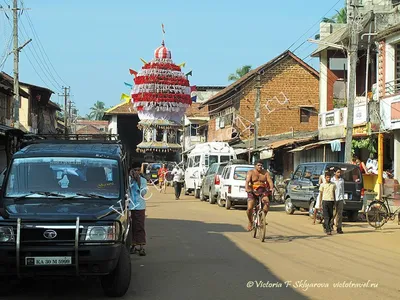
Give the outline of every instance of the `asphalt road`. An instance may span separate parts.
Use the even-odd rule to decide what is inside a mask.
[[[153,191],[153,195],[148,202],[146,226],[148,242],[146,257],[132,256],[132,280],[130,289],[124,299],[158,299],[162,300],[191,299],[295,299],[400,299],[400,226],[392,222],[386,224],[382,230],[373,230],[364,222],[351,223],[345,222],[344,235],[324,236],[321,225],[312,225],[306,214],[297,212],[293,215],[286,215],[282,206],[273,206],[268,217],[268,239],[263,243],[253,238],[245,231],[246,221],[245,211],[241,209],[228,210],[196,199],[192,196],[183,196],[181,200],[175,200],[169,187],[166,195]],[[98,281],[94,280],[79,281],[73,280],[36,280],[19,285],[13,295],[1,299],[105,299]],[[366,284],[367,286],[356,286],[356,284]]]

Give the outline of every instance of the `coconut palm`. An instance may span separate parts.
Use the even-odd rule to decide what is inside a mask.
[[[228,78],[229,81],[235,81],[242,77],[251,71],[252,67],[253,66],[247,65],[245,65],[240,68],[237,69],[236,72],[229,75]]]
[[[338,11],[336,10],[337,13],[333,16],[330,18],[324,18],[323,17],[322,22],[329,23],[346,24],[347,22],[347,9],[346,7],[341,9]]]
[[[90,109],[91,111],[89,115],[92,119],[97,120],[102,120],[103,117],[106,110],[105,103],[101,101],[97,101]]]
[[[343,8],[338,11],[336,10],[337,13],[335,15],[330,18],[323,17],[322,22],[327,23],[346,24],[347,24],[347,8]],[[316,34],[318,35],[315,35],[315,39],[318,40],[320,39],[320,34]]]

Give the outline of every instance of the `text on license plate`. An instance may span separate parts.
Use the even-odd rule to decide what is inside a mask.
[[[156,178],[158,176],[156,174],[152,174],[152,178]]]
[[[71,257],[26,257],[25,260],[27,266],[32,266],[43,265],[47,266],[50,265],[71,265],[72,261]]]
[[[347,193],[344,194],[344,199],[347,200],[349,199],[349,194]]]

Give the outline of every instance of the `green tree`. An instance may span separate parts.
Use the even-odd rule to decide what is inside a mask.
[[[228,78],[229,81],[235,81],[239,79],[251,71],[252,67],[253,66],[247,65],[242,66],[242,67],[237,69],[236,72],[229,75]]]
[[[337,13],[333,16],[329,18],[324,17],[321,22],[328,23],[343,24],[347,24],[347,8],[343,8],[338,11],[336,10]],[[315,35],[315,39],[318,40],[320,39],[320,34],[316,34],[318,35]]]
[[[101,101],[97,101],[90,109],[91,111],[88,117],[93,120],[102,120],[104,114],[106,110],[105,103]]]
[[[343,8],[338,11],[336,10],[337,13],[333,16],[330,18],[323,18],[322,22],[329,23],[346,24],[347,22],[347,8]]]

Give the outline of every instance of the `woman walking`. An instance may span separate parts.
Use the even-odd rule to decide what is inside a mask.
[[[131,254],[140,253],[138,254],[145,257],[146,253],[144,247],[146,243],[145,222],[145,215],[146,203],[144,197],[147,192],[147,181],[140,172],[140,168],[135,168],[130,171],[130,175],[131,179],[130,186],[131,201],[129,203],[129,207],[131,220],[132,240]]]

